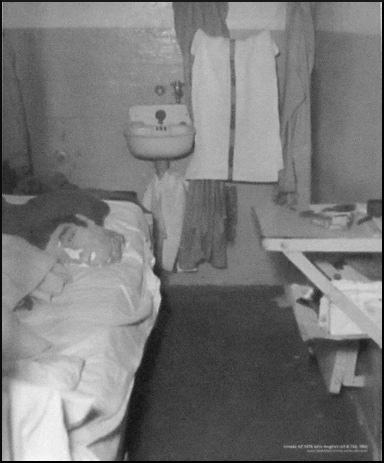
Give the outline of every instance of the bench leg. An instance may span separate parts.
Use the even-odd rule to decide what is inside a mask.
[[[338,342],[320,341],[315,343],[314,349],[318,364],[326,385],[328,392],[332,394],[339,394],[342,385],[352,387],[363,387],[366,379],[362,376],[355,376],[356,367],[359,345],[358,341],[345,341]]]

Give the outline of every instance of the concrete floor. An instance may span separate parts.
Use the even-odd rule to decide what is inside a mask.
[[[138,375],[131,403],[127,445],[131,460],[136,461],[348,461],[371,460],[371,453],[361,446],[368,445],[357,422],[352,406],[344,390],[338,397],[328,395],[315,362],[309,358],[307,350],[299,335],[292,310],[279,308],[273,299],[283,291],[280,287],[165,287],[162,310]]]

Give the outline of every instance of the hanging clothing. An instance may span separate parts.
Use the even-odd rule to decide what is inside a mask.
[[[186,174],[186,179],[209,179],[228,180],[228,158],[230,134],[230,87],[229,40],[222,37],[210,37],[200,29],[196,32],[190,52],[195,56],[192,73],[192,104],[194,119],[194,126],[196,131],[194,152],[190,159]]]
[[[235,40],[236,102],[235,140],[233,162],[233,181],[262,182],[276,182],[278,178],[278,172],[283,166],[283,162],[280,135],[280,127],[278,105],[278,88],[275,57],[279,52],[275,43],[272,39],[269,31],[264,31],[245,40]]]
[[[31,175],[34,175],[34,169],[32,155],[32,144],[31,129],[27,112],[28,104],[26,104],[26,98],[24,92],[23,77],[20,72],[21,68],[18,62],[17,48],[11,33],[10,35],[3,29],[3,128],[7,123],[7,130],[3,130],[3,155],[9,158],[11,167],[15,169],[18,168]]]
[[[259,182],[277,182],[278,172],[283,166],[278,107],[278,90],[275,57],[278,53],[278,49],[268,30],[244,40],[235,40],[235,63],[236,84],[233,170],[231,180],[236,181]],[[187,179],[208,179],[229,180],[229,175],[231,100],[230,43],[228,38],[210,37],[202,31],[198,30],[193,41],[191,51],[195,56],[192,74],[192,103],[196,132],[194,153],[191,157],[186,174]]]
[[[185,101],[190,113],[191,118],[193,121],[193,113],[191,100],[192,72],[193,56],[191,53],[191,46],[196,32],[199,28],[212,37],[218,36],[223,37],[229,37],[230,34],[226,22],[228,11],[228,2],[173,2],[174,18],[174,23],[177,40],[183,56],[184,90]]]
[[[210,263],[215,267],[221,268],[226,267],[227,261],[226,249],[227,245],[226,230],[227,221],[226,208],[226,190],[223,182],[215,180],[190,180],[186,201],[186,206],[178,260],[180,269],[195,269],[200,262],[205,261]],[[175,29],[177,38],[183,57],[185,100],[193,121],[194,119],[191,100],[191,88],[193,56],[191,52],[191,47],[196,31],[200,29],[212,37],[229,37],[229,31],[226,22],[228,11],[228,2],[173,2]]]
[[[196,180],[189,183],[187,198],[187,204],[190,205],[186,209],[178,259],[178,264],[181,269],[186,270],[193,270],[201,263],[205,261],[210,262],[215,268],[226,268],[227,264],[227,258],[226,251],[227,243],[226,226],[227,210],[225,182],[204,180]]]
[[[300,203],[304,206],[308,205],[310,201],[311,166],[311,125],[310,102],[311,74],[314,63],[314,27],[310,2],[288,2],[286,18],[286,52],[285,79],[282,91],[280,114],[281,114],[281,136],[283,149],[284,167],[279,174],[279,191],[276,199],[279,204],[291,204]]]
[[[161,268],[170,271],[174,270],[177,255],[179,248],[184,216],[186,197],[186,183],[183,177],[169,168],[160,179],[156,174],[149,184],[143,198],[143,206],[152,212],[156,221],[157,227],[157,249],[160,253],[159,257]]]

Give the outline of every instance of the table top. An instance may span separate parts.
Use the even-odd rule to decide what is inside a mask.
[[[354,224],[348,229],[330,229],[313,224],[310,217],[302,217],[299,212],[288,207],[272,204],[267,208],[252,208],[252,216],[254,221],[255,229],[265,248],[269,250],[299,250],[311,252],[382,252],[382,232],[373,220],[358,225],[357,221],[365,215],[363,206],[356,208]],[[328,205],[323,204],[311,206],[314,211],[318,212]]]

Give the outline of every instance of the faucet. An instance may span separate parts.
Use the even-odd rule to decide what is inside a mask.
[[[174,93],[175,99],[177,104],[180,104],[184,93],[183,94],[183,89],[184,83],[178,80],[176,81],[175,81],[170,84],[174,89]]]

